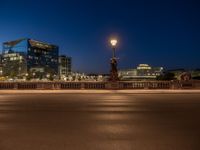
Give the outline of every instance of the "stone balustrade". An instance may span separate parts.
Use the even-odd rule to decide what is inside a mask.
[[[126,89],[200,89],[200,81],[197,81],[194,80],[190,81],[130,81],[110,82],[0,82],[0,90],[12,90],[10,89],[17,90],[24,90],[22,89],[30,90],[34,90],[32,89],[39,90],[50,90],[48,89],[56,90],[75,89],[111,89],[115,90],[115,89],[119,90]]]

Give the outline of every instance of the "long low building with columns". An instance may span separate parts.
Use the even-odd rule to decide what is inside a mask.
[[[162,74],[164,69],[163,67],[153,67],[147,64],[139,64],[136,69],[131,69],[119,70],[118,73],[121,80],[137,80],[152,79],[156,79],[156,77]]]

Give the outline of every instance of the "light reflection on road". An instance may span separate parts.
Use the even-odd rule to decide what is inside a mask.
[[[82,149],[93,150],[100,150],[104,149],[113,150],[156,150],[154,149],[163,150],[199,150],[200,146],[199,142],[200,132],[200,121],[199,117],[200,113],[200,94],[187,95],[175,94],[176,95],[164,94],[137,95],[125,94],[42,94],[29,94],[25,95],[0,95],[0,150],[53,150],[57,149],[62,150],[78,150]]]

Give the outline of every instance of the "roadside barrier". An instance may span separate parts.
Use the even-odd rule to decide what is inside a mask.
[[[120,90],[125,89],[200,89],[200,81],[193,80],[191,81],[129,81],[109,82],[0,82],[0,90],[8,90],[17,89],[21,90],[25,89],[30,90],[46,90],[50,89],[55,90],[74,89],[116,89]]]

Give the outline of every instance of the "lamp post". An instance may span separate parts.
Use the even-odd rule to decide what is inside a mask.
[[[115,82],[119,80],[118,75],[117,65],[116,50],[116,46],[118,41],[116,39],[112,39],[110,42],[111,44],[113,53],[112,56],[110,64],[111,64],[110,79],[110,81]]]

